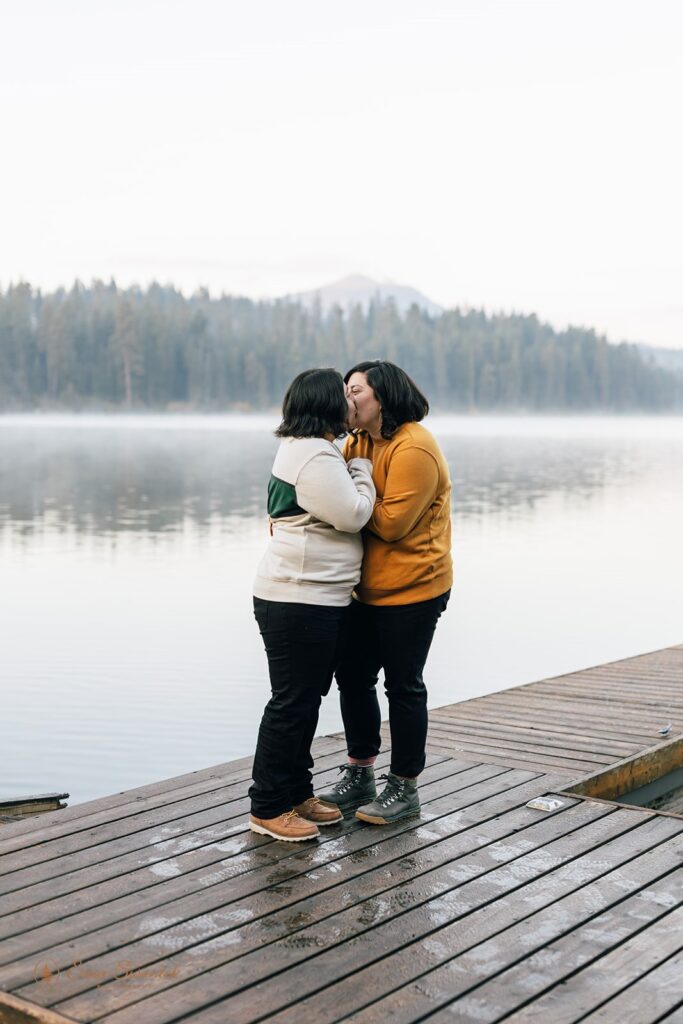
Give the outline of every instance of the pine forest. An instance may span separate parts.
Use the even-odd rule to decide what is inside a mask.
[[[302,368],[333,365],[343,372],[361,359],[386,358],[404,367],[425,391],[435,411],[631,411],[657,412],[683,408],[683,378],[645,361],[633,344],[611,344],[588,328],[556,331],[533,315],[489,314],[457,308],[432,317],[414,305],[402,317],[392,300],[326,312],[287,300],[258,301],[232,296],[213,297],[203,290],[187,298],[171,285],[121,289],[114,283],[93,282],[89,287],[79,284],[47,294],[21,282],[0,291],[0,411],[37,410],[142,410],[251,411],[278,407],[288,383]]]

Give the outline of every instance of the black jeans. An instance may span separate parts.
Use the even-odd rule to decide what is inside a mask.
[[[343,622],[348,613],[349,608],[266,601],[254,597],[254,612],[267,654],[272,694],[263,713],[253,765],[253,784],[249,790],[252,815],[266,819],[276,817],[313,795],[311,768],[313,764],[310,749],[317,725],[321,698],[329,691],[337,658]]]
[[[399,776],[416,777],[424,768],[427,731],[427,693],[422,674],[439,617],[445,609],[450,595],[449,591],[439,597],[419,603],[395,606],[375,606],[353,601],[345,622],[340,658],[336,671],[349,755],[361,760],[379,753],[381,716],[376,690],[380,668],[384,669],[391,735],[391,771]]]

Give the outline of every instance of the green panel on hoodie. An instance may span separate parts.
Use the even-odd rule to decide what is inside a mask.
[[[274,519],[304,514],[305,510],[297,504],[295,486],[271,475],[268,487],[268,515]]]

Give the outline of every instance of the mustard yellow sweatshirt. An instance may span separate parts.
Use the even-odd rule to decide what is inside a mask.
[[[451,485],[447,463],[438,444],[429,431],[419,423],[411,422],[401,426],[390,440],[375,441],[365,432],[359,433],[356,444],[351,436],[345,441],[344,452],[346,459],[359,457],[372,460],[372,474],[377,494],[373,513],[363,532],[364,553],[360,581],[354,593],[361,602],[376,605],[400,605],[421,602],[439,596],[452,586],[451,530],[450,509]]]

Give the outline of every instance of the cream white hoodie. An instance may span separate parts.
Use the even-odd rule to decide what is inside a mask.
[[[271,540],[258,568],[254,586],[254,595],[265,600],[346,607],[350,602],[352,592],[359,580],[363,549],[360,531],[370,518],[374,507],[375,489],[372,479],[372,464],[368,459],[353,458],[348,464],[334,443],[321,438],[286,438],[281,441],[274,463],[269,488],[268,510],[270,518]]]

